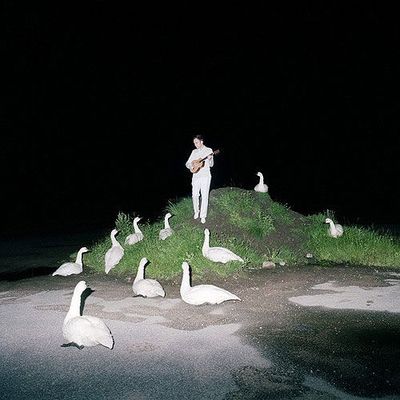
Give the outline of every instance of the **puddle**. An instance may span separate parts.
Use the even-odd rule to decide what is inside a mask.
[[[340,309],[352,309],[363,310],[386,311],[396,313],[400,313],[400,280],[396,279],[386,279],[387,286],[377,287],[369,287],[365,288],[357,286],[343,286],[337,285],[334,281],[316,285],[312,287],[313,290],[326,291],[329,293],[292,297],[288,299],[291,301],[302,306],[316,306]]]

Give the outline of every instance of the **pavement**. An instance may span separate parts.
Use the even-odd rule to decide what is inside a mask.
[[[345,266],[325,267],[307,265],[303,267],[280,267],[242,272],[228,278],[218,278],[211,282],[192,277],[192,284],[209,283],[222,287],[239,296],[243,301],[231,301],[216,305],[193,306],[183,302],[179,293],[179,280],[162,282],[167,297],[149,299],[132,296],[132,278],[86,273],[68,277],[28,274],[4,276],[0,283],[0,316],[2,323],[0,391],[2,399],[281,399],[400,399],[400,274],[395,270]],[[62,326],[75,285],[83,279],[93,291],[85,300],[83,314],[101,317],[113,333],[115,345],[112,350],[99,346],[88,348],[63,347]]]

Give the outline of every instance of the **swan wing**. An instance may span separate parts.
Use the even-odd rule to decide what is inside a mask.
[[[333,237],[336,238],[343,235],[343,229],[342,225],[338,224],[336,224],[332,227],[328,228],[328,234]]]
[[[338,235],[339,236],[341,236],[342,235],[344,230],[342,225],[338,224],[335,225]]]
[[[89,316],[79,316],[68,321],[63,327],[63,334],[68,343],[75,343],[79,346],[94,346],[100,344],[111,349],[113,347],[114,341],[110,331],[106,324],[100,318]]]
[[[84,316],[82,317],[90,322],[90,326],[88,329],[88,335],[91,339],[96,341],[97,343],[109,348],[112,349],[114,342],[111,332],[107,325],[100,319],[96,317],[90,316]]]
[[[165,297],[165,292],[161,285],[157,280],[151,279],[141,279],[132,285],[132,289],[134,293],[136,296],[151,297],[156,297],[158,296]]]
[[[187,303],[197,305],[209,303],[210,304],[219,304],[225,301],[232,300],[239,300],[241,299],[237,296],[222,288],[218,287],[214,285],[198,285],[192,287],[184,293],[181,294],[183,300]]]
[[[165,239],[173,234],[173,232],[172,228],[163,228],[165,229],[161,229],[159,233],[159,239],[161,240],[165,240]]]
[[[230,250],[222,247],[210,247],[206,253],[206,258],[210,259],[212,261],[225,263],[231,261],[239,261],[244,262],[244,260],[239,256]]]
[[[264,185],[257,184],[254,188],[255,191],[260,192],[264,192],[262,193],[268,192],[268,186],[264,184]]]
[[[110,269],[117,265],[122,258],[124,254],[124,251],[122,247],[116,246],[114,246],[109,249],[105,255],[105,263],[106,269]]]
[[[139,241],[136,234],[131,234],[126,237],[125,244],[130,244],[128,245],[134,244]]]
[[[143,234],[141,233],[134,233],[129,235],[128,235],[125,241],[125,244],[127,244],[131,245],[136,243],[142,240],[143,238]]]
[[[66,276],[74,274],[78,274],[82,272],[82,266],[76,263],[70,262],[68,262],[63,264],[54,272],[53,272],[52,276],[60,275],[61,276]]]

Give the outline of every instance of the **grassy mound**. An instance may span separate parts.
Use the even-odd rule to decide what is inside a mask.
[[[119,231],[117,238],[124,248],[125,252],[122,260],[109,274],[125,275],[134,277],[141,258],[146,257],[150,262],[146,270],[146,276],[157,278],[173,278],[181,275],[181,265],[183,261],[188,261],[197,277],[207,273],[227,275],[242,268],[261,268],[265,261],[293,265],[303,265],[309,261],[323,263],[343,263],[359,265],[400,267],[400,244],[397,238],[353,226],[344,226],[344,235],[336,239],[327,235],[326,214],[304,216],[279,203],[273,201],[268,193],[259,193],[255,191],[229,187],[211,190],[209,202],[209,214],[205,225],[194,219],[191,198],[184,198],[168,205],[167,209],[172,215],[169,221],[175,233],[163,241],[158,238],[159,231],[164,227],[164,217],[152,224],[138,224],[144,235],[143,240],[133,245],[125,245],[124,240],[133,230],[132,217],[122,213],[118,215],[115,226]],[[204,227],[210,229],[210,246],[219,246],[226,247],[242,257],[246,262],[214,263],[204,258],[201,251],[204,239]],[[110,236],[91,246],[91,252],[85,255],[85,266],[95,272],[104,273],[104,255],[111,245]],[[312,258],[307,258],[306,254],[312,254]]]

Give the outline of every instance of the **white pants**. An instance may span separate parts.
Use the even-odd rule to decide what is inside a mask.
[[[200,218],[207,218],[208,204],[209,192],[211,180],[211,176],[206,176],[204,177],[197,178],[192,181],[192,196],[194,213],[197,214],[200,212]],[[199,200],[201,194],[201,209],[200,206],[200,202]]]

